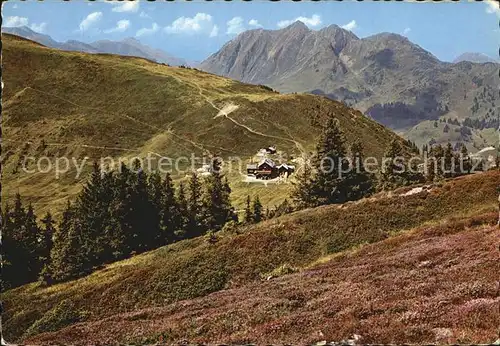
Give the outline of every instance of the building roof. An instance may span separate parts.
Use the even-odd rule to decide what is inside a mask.
[[[278,169],[283,168],[289,170],[289,169],[294,170],[295,168],[295,166],[293,165],[283,164],[281,164],[277,167]]]
[[[264,164],[266,163],[267,164],[271,167],[275,167],[275,163],[270,159],[266,158],[262,160],[261,160],[258,165],[259,167]]]

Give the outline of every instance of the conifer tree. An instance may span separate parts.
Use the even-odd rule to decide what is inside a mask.
[[[470,174],[472,166],[471,165],[471,161],[466,145],[462,143],[460,151],[461,161],[461,166],[460,168],[461,174]]]
[[[177,197],[177,204],[178,208],[177,210],[178,214],[177,215],[178,219],[176,223],[177,227],[176,233],[178,237],[183,239],[187,237],[187,228],[189,224],[189,213],[187,197],[186,196],[184,184],[181,182],[179,185]]]
[[[188,238],[198,236],[204,233],[201,227],[202,212],[202,208],[201,201],[203,191],[202,190],[202,185],[197,174],[194,171],[189,182],[189,196],[188,201],[189,223],[186,232]]]
[[[63,213],[61,221],[54,236],[54,245],[50,254],[50,272],[51,280],[57,282],[79,277],[90,272],[92,265],[86,257],[86,251],[83,247],[83,243],[81,235],[82,230],[81,223],[77,216],[75,207],[69,201]]]
[[[40,275],[41,280],[46,283],[50,283],[50,253],[53,247],[53,239],[56,233],[55,222],[50,212],[47,212],[45,216],[41,221],[43,226],[41,231],[40,248],[40,256],[42,268]]]
[[[15,234],[13,234],[14,239],[20,240],[26,237],[26,229],[25,225],[26,217],[26,212],[22,204],[21,197],[18,192],[15,197],[14,207],[10,215],[12,222],[12,226],[15,230]]]
[[[109,221],[109,205],[112,197],[108,192],[104,190],[102,172],[97,162],[93,163],[93,170],[90,177],[79,196],[75,207],[78,212],[79,224],[78,228],[81,232],[79,236],[83,246],[81,250],[92,265],[96,265],[102,263],[106,258],[106,238],[104,232]]]
[[[444,150],[441,144],[434,146],[433,151],[433,155],[436,160],[436,178],[441,180],[444,176],[443,167],[444,169]]]
[[[7,203],[4,210],[2,212],[2,225],[1,223],[2,235],[1,241],[2,247],[2,272],[1,279],[2,289],[8,289],[17,286],[19,281],[16,277],[19,273],[15,265],[16,261],[15,255],[20,251],[19,244],[14,237],[14,223],[12,217],[12,211],[10,205]]]
[[[265,213],[265,219],[267,220],[272,218],[272,215],[270,210],[267,206],[266,208]]]
[[[133,236],[131,245],[129,246],[139,252],[147,251],[155,246],[155,240],[159,236],[155,233],[157,226],[154,221],[154,207],[151,202],[149,197],[147,179],[147,175],[140,166],[140,164],[137,160],[134,164],[134,171],[138,173],[132,173],[131,186],[131,217],[130,219]]]
[[[113,199],[110,206],[110,227],[114,234],[112,247],[114,250],[114,258],[121,258],[130,254],[135,248],[134,238],[133,219],[134,215],[133,213],[132,188],[133,173],[122,163],[119,171],[114,179],[113,190]]]
[[[150,222],[155,225],[155,229],[151,231],[156,235],[155,243],[156,241],[159,245],[164,237],[161,227],[162,225],[162,220],[164,208],[164,202],[165,198],[164,193],[164,185],[160,174],[156,171],[149,175],[148,180],[148,189],[149,199],[151,202],[152,211],[151,214],[153,218]]]
[[[316,170],[311,189],[315,199],[315,203],[320,205],[338,203],[343,203],[347,198],[346,178],[345,173],[348,168],[348,162],[346,158],[345,140],[338,121],[333,114],[329,114],[327,122],[319,138],[316,149],[316,155],[313,161]]]
[[[312,189],[313,181],[312,170],[308,162],[304,162],[301,172],[298,172],[296,179],[293,183],[293,192],[292,196],[294,204],[300,209],[302,209],[314,206],[316,204]]]
[[[162,231],[161,242],[162,244],[166,244],[174,240],[175,231],[178,229],[176,222],[178,218],[177,204],[175,196],[175,190],[172,179],[169,173],[167,173],[163,182],[163,198],[162,202],[161,225],[161,233]]]
[[[41,233],[39,226],[38,228],[37,219],[33,207],[30,203],[26,212],[25,219],[25,228],[26,232],[21,240],[24,251],[27,257],[27,265],[26,269],[27,273],[27,279],[30,281],[34,281],[37,279],[42,267],[40,258],[41,246],[39,240]]]
[[[262,211],[263,207],[260,201],[258,196],[257,195],[254,199],[252,207],[253,217],[253,222],[256,223],[262,221],[263,217]]]
[[[293,210],[294,210],[292,206],[288,201],[286,198],[282,203],[275,208],[274,212],[271,212],[272,216],[273,217],[277,217],[293,212]]]
[[[374,176],[365,170],[364,164],[363,147],[360,140],[354,141],[350,147],[351,158],[351,168],[347,176],[348,195],[347,200],[356,200],[371,195],[374,191]]]
[[[443,155],[444,171],[443,173],[444,177],[449,178],[454,176],[455,174],[455,163],[454,159],[455,159],[452,145],[448,141],[448,143],[445,150]]]
[[[216,158],[212,160],[212,166],[211,175],[207,178],[205,194],[203,200],[203,208],[204,224],[206,230],[215,231],[221,230],[225,223],[235,218],[234,211],[230,204],[230,196],[231,190],[227,181],[227,179],[223,180],[223,176],[221,172],[221,162]]]
[[[37,247],[36,240],[38,235],[38,231],[36,223],[36,219],[32,207],[30,206],[27,213],[22,203],[20,194],[18,192],[15,197],[14,207],[10,215],[10,226],[7,227],[6,234],[6,240],[11,242],[14,251],[8,250],[7,258],[9,258],[10,270],[10,275],[9,280],[12,286],[17,286],[32,281],[36,280],[37,275],[35,266]],[[8,269],[6,275],[9,274]]]
[[[249,224],[253,222],[253,214],[251,208],[251,200],[249,195],[247,195],[246,203],[245,207],[244,222],[247,224]]]
[[[422,182],[425,180],[423,174],[419,171],[417,163],[412,158],[411,162],[411,166],[405,162],[406,158],[404,154],[403,148],[397,139],[393,139],[390,143],[384,155],[384,158],[380,183],[380,189],[390,189],[414,183]]]
[[[390,189],[394,188],[398,186],[406,185],[405,175],[406,167],[402,160],[403,156],[403,150],[398,140],[392,139],[384,155],[384,164],[381,177],[381,189]]]
[[[434,151],[432,147],[431,148],[427,153],[426,160],[425,164],[426,164],[425,170],[427,182],[433,182],[436,178],[437,164],[436,160],[434,156]]]

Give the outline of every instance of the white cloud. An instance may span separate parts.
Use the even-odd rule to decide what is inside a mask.
[[[236,34],[236,35],[244,31],[245,29],[243,23],[243,18],[241,17],[235,17],[233,18],[227,22],[227,29],[226,33],[229,34]]]
[[[5,19],[4,26],[9,27],[15,27],[24,26],[28,25],[28,18],[24,17],[14,16],[10,16]]]
[[[278,22],[277,25],[279,28],[283,28],[288,26],[292,24],[297,21],[301,21],[302,22],[306,25],[310,27],[316,27],[322,24],[320,15],[314,14],[310,17],[298,17],[294,19],[288,20],[283,20]]]
[[[357,28],[357,25],[355,20],[353,20],[348,23],[340,27],[346,30],[352,31]]]
[[[123,32],[127,30],[130,26],[130,21],[128,20],[120,20],[117,22],[115,27],[104,31],[106,33]]]
[[[211,35],[218,33],[218,30],[213,23],[211,15],[204,13],[198,13],[193,17],[179,17],[168,26],[164,28],[166,33],[175,34],[200,34],[204,33],[209,35],[210,37],[214,37]]]
[[[251,26],[260,28],[263,26],[257,21],[259,20],[253,19],[252,19],[247,23]]]
[[[3,24],[6,27],[12,27],[29,26],[31,30],[35,31],[36,32],[42,33],[45,31],[47,24],[46,22],[38,23],[40,24],[34,23],[30,25],[29,25],[29,20],[27,17],[11,16],[6,18]]]
[[[46,22],[43,22],[39,24],[34,23],[30,25],[31,30],[41,33],[45,32],[45,31],[47,24]]]
[[[148,35],[152,34],[158,31],[160,27],[159,26],[157,23],[153,23],[151,28],[142,28],[137,31],[136,36],[137,37]]]
[[[17,9],[18,7],[17,3],[16,5],[15,3],[12,7],[12,9]]]
[[[87,31],[90,28],[101,19],[103,15],[102,12],[92,12],[80,23],[79,28],[81,32]]]
[[[209,37],[216,37],[218,34],[218,26],[216,25],[214,25],[211,32],[210,33]]]
[[[500,18],[500,4],[495,0],[487,0],[483,2],[486,4],[486,12],[489,14],[496,14],[496,16]]]
[[[144,11],[141,11],[139,15],[142,19],[143,18],[151,19],[151,16]]]
[[[116,6],[111,10],[114,12],[137,12],[139,9],[139,1],[137,0],[133,1],[127,0],[119,2],[114,1],[110,3]]]
[[[407,35],[411,30],[412,29],[408,27],[404,29],[402,33],[403,35]]]

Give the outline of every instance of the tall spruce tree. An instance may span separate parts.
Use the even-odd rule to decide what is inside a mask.
[[[79,277],[90,272],[92,265],[86,257],[86,251],[83,247],[84,243],[81,236],[82,230],[81,220],[78,219],[76,209],[69,201],[66,208],[63,212],[61,221],[54,236],[54,245],[51,251],[50,257],[50,272],[51,280],[57,282]]]
[[[468,151],[466,145],[462,143],[460,151],[460,157],[461,161],[460,168],[461,174],[470,174],[472,166]]]
[[[42,244],[40,243],[41,231],[37,223],[37,219],[33,207],[30,202],[27,209],[25,219],[25,228],[26,232],[24,236],[21,240],[22,242],[22,246],[27,257],[27,265],[26,269],[27,273],[27,277],[29,281],[34,281],[38,279],[38,276],[42,268],[42,264],[40,256],[42,250],[41,248]]]
[[[246,203],[244,213],[244,220],[245,224],[248,224],[253,223],[253,215],[251,207],[251,200],[249,195],[247,195]]]
[[[177,209],[178,214],[177,215],[178,219],[176,222],[177,227],[176,232],[176,236],[183,239],[187,237],[187,228],[189,225],[189,212],[188,203],[185,190],[184,184],[181,182],[179,185],[177,196],[177,201],[178,211]]]
[[[15,198],[14,207],[7,217],[7,223],[5,231],[5,240],[12,248],[7,248],[6,258],[8,264],[5,269],[5,274],[12,286],[16,286],[36,280],[39,272],[38,247],[37,241],[39,233],[35,215],[33,209],[30,204],[27,212],[22,204],[21,195],[17,193]]]
[[[194,171],[189,181],[189,194],[188,203],[189,221],[188,226],[186,230],[186,236],[189,238],[195,237],[204,234],[201,223],[202,217],[202,194],[203,194],[201,182],[197,174]]]
[[[40,256],[42,267],[39,278],[46,283],[51,283],[50,274],[50,254],[53,247],[53,239],[56,233],[55,222],[50,212],[47,212],[45,216],[41,221],[43,226],[41,231],[40,248]]]
[[[435,168],[436,174],[436,179],[442,179],[444,176],[443,167],[444,169],[444,148],[440,144],[433,147],[433,157],[435,158],[436,166],[436,170]]]
[[[453,148],[450,142],[449,141],[444,151],[443,157],[443,161],[444,169],[443,174],[445,178],[449,178],[455,176],[455,166],[456,166],[454,153]]]
[[[399,140],[393,139],[390,143],[384,155],[384,158],[379,188],[384,190],[393,189],[400,186],[404,186],[412,183],[421,182],[423,178],[422,174],[417,171],[416,167],[411,167],[404,161],[406,160],[403,149]]]
[[[328,116],[326,124],[321,134],[316,147],[316,155],[313,161],[316,171],[312,184],[311,189],[314,196],[315,203],[319,205],[341,203],[345,202],[347,198],[346,173],[349,164],[346,158],[345,140],[338,121],[331,112]]]
[[[162,244],[166,244],[173,241],[175,237],[175,232],[179,226],[175,223],[178,221],[178,210],[176,198],[175,194],[175,190],[171,176],[169,173],[167,173],[163,182],[163,198],[162,202],[161,225],[161,233],[162,231],[161,242]]]
[[[263,207],[260,201],[258,196],[256,196],[253,201],[252,209],[253,215],[253,222],[256,223],[262,221],[263,217]]]
[[[153,219],[151,223],[155,225],[153,232],[156,236],[155,243],[161,244],[166,235],[162,231],[162,221],[164,210],[164,203],[165,199],[164,190],[164,185],[160,174],[156,171],[149,175],[148,180],[148,190],[149,198],[151,202],[151,206],[153,210],[152,215]]]
[[[105,231],[107,224],[110,220],[109,207],[112,197],[109,193],[105,191],[103,184],[102,172],[97,162],[93,163],[93,170],[90,177],[79,196],[75,206],[77,210],[78,218],[78,228],[81,232],[79,236],[82,243],[82,249],[88,261],[93,265],[101,264],[106,258],[106,243]]]
[[[364,164],[363,147],[360,141],[356,140],[350,145],[351,161],[351,168],[347,176],[348,193],[347,198],[349,200],[356,200],[370,195],[375,191],[374,175],[366,171]]]
[[[12,211],[10,205],[7,203],[2,213],[2,222],[1,226],[2,232],[2,236],[1,240],[2,246],[2,272],[1,279],[2,289],[5,290],[17,286],[21,280],[18,279],[19,272],[16,266],[16,256],[20,251],[20,244],[14,237],[15,230],[12,215]]]
[[[132,188],[133,174],[123,162],[114,179],[113,190],[113,200],[110,206],[110,215],[111,219],[110,226],[114,234],[113,238],[114,258],[122,258],[128,256],[135,248],[135,237],[133,228],[134,224],[133,220],[134,216],[133,211]]]
[[[316,204],[312,189],[313,183],[313,174],[312,169],[309,162],[305,161],[301,169],[296,176],[296,179],[293,183],[293,191],[292,195],[293,201],[297,208],[302,209],[314,206]]]
[[[207,230],[213,231],[217,231],[221,230],[225,223],[235,218],[234,210],[231,206],[230,201],[230,195],[231,191],[227,179],[223,179],[223,175],[221,172],[221,162],[216,158],[212,160],[211,176],[207,177],[205,194],[203,200],[203,223]]]
[[[154,208],[149,197],[147,179],[147,175],[141,167],[139,162],[137,160],[134,164],[134,173],[132,173],[131,188],[131,225],[133,236],[132,244],[130,244],[131,248],[135,248],[139,252],[147,251],[155,246],[155,239],[157,239],[157,234],[155,234],[157,227],[154,220]]]

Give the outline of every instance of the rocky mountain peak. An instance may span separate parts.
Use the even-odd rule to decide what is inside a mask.
[[[290,33],[306,33],[310,31],[310,30],[302,21],[298,20],[296,21],[283,29],[279,30],[282,31]]]

